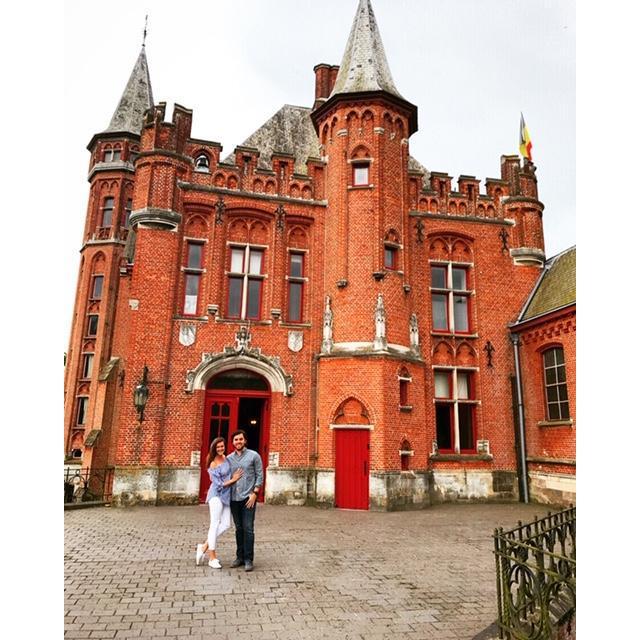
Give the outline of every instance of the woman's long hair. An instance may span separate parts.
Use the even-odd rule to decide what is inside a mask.
[[[222,437],[216,437],[211,443],[207,457],[206,464],[207,469],[213,460],[216,456],[216,450],[217,444],[221,442],[225,443],[225,439]]]

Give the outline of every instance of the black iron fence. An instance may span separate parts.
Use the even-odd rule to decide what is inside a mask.
[[[65,468],[64,473],[64,504],[100,501],[101,502],[110,502],[112,494],[113,468]]]
[[[575,617],[576,569],[576,508],[572,507],[527,524],[518,523],[518,527],[508,531],[496,529],[494,533],[500,637],[510,640],[547,640],[554,637],[557,628],[568,618]]]

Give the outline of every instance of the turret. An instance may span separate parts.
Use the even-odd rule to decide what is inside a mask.
[[[405,287],[409,262],[404,251],[409,238],[408,222],[404,216],[409,209],[408,194],[408,138],[417,129],[417,108],[402,97],[394,84],[370,0],[360,0],[342,60],[330,95],[325,99],[333,67],[316,65],[316,107],[311,116],[319,136],[323,155],[327,158],[326,176],[329,207],[326,223],[327,255],[332,256],[325,267],[325,293],[331,296],[335,321],[334,341],[338,343],[371,342],[372,313],[376,306],[377,294],[382,293],[387,314],[392,318],[387,337],[390,344],[407,344],[410,311]],[[362,309],[362,314],[353,315],[353,309]]]
[[[508,183],[510,196],[503,200],[503,206],[504,216],[514,220],[516,224],[513,231],[511,255],[516,264],[541,266],[545,265],[545,253],[542,217],[544,206],[538,199],[536,168],[532,162],[525,159],[521,167],[519,157],[515,155],[501,157],[501,178]]]
[[[105,413],[112,410],[106,387],[113,385],[118,372],[118,360],[114,358],[113,330],[120,285],[119,268],[125,253],[125,246],[130,227],[130,216],[133,206],[133,189],[135,164],[140,152],[140,136],[143,112],[152,105],[152,92],[144,44],[107,129],[94,135],[88,145],[91,156],[89,171],[90,190],[81,255],[81,264],[77,287],[74,319],[66,367],[65,430],[65,453],[88,467],[95,463],[93,447],[102,431],[102,425],[110,420]]]

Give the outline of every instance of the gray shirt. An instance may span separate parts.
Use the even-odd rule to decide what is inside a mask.
[[[242,501],[249,497],[255,488],[261,488],[263,483],[263,470],[262,461],[259,454],[252,450],[245,448],[240,456],[236,450],[226,457],[231,466],[231,474],[238,468],[243,469],[243,475],[237,482],[232,485],[231,501]]]

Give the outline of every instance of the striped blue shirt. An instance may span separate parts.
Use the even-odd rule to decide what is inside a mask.
[[[259,454],[252,450],[245,448],[241,454],[236,451],[226,457],[231,466],[231,475],[238,468],[243,469],[243,476],[232,486],[231,501],[242,501],[249,497],[255,488],[262,488],[264,478],[262,461]]]

